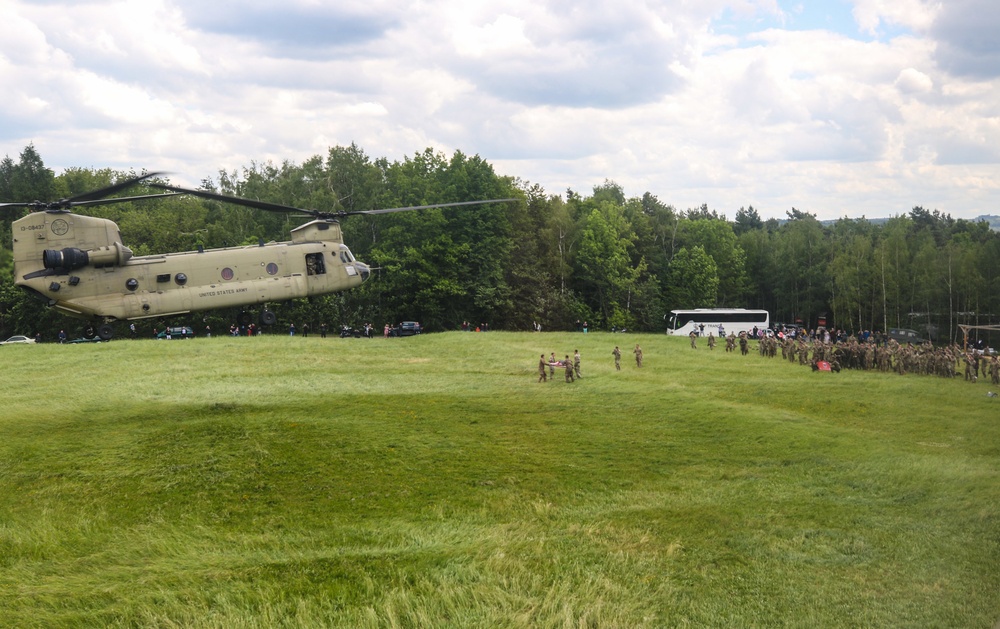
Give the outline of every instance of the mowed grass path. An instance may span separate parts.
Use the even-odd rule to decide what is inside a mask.
[[[985,396],[990,385],[923,377],[850,372],[823,374],[776,359],[689,349],[688,340],[637,334],[436,333],[407,339],[352,339],[274,336],[0,348],[4,395],[0,423],[0,626],[88,626],[225,627],[324,626],[363,627],[994,627],[1000,616],[1000,401]],[[537,383],[538,354],[572,355],[575,348],[584,356],[582,381]],[[637,341],[644,348],[644,368],[636,369],[631,351]],[[613,345],[623,350],[622,371],[613,370]]]

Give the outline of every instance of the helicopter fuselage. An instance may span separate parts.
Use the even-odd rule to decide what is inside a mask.
[[[357,261],[343,242],[339,222],[328,219],[313,220],[291,231],[291,241],[156,255],[135,256],[122,242],[118,227],[113,221],[65,212],[34,212],[12,224],[15,282],[67,316],[106,322],[163,317],[221,308],[244,306],[326,294],[359,286],[370,274],[369,266]]]

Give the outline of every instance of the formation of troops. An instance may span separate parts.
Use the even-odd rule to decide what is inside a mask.
[[[798,338],[765,336],[757,340],[757,350],[762,357],[775,358],[780,352],[781,358],[817,370],[824,362],[835,372],[845,369],[893,372],[903,375],[909,374],[930,375],[942,377],[962,377],[971,382],[988,377],[991,384],[1000,384],[1000,357],[987,355],[973,350],[963,350],[958,344],[936,347],[929,342],[917,345],[889,340],[881,344],[871,340],[863,342],[854,337],[836,343],[802,336]],[[735,352],[737,345],[742,355],[749,354],[750,338],[744,333],[730,333],[726,338],[726,352]],[[715,338],[710,334],[707,340],[710,350],[715,346]],[[692,348],[696,347],[696,336],[691,337]]]
[[[738,334],[731,332],[725,338],[725,352],[735,352],[738,346],[741,355],[750,354],[752,340],[757,343],[756,349],[762,357],[775,358],[780,353],[782,359],[818,370],[822,369],[837,372],[845,369],[928,375],[951,378],[959,376],[972,383],[988,377],[991,384],[1000,385],[1000,356],[990,356],[972,349],[964,350],[957,344],[937,347],[928,342],[920,344],[902,344],[894,340],[878,342],[873,338],[864,341],[852,336],[838,342],[801,335],[797,338],[766,335],[754,340],[744,331]],[[557,360],[554,351],[548,358],[542,353],[538,365],[540,383],[554,378],[556,368],[564,369],[566,383],[581,379],[579,350],[575,350],[572,358],[567,354],[563,360]],[[616,371],[621,371],[622,350],[616,345],[612,352]],[[633,352],[637,367],[642,368],[643,351],[637,343]],[[715,348],[718,339],[710,332],[706,338],[709,349]],[[696,350],[699,335],[693,331],[690,335],[691,348]]]

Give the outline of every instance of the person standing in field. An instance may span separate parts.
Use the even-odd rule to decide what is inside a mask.
[[[549,377],[554,380],[555,364],[558,362],[555,357],[554,352],[550,352],[549,367],[550,371],[549,373]]]
[[[643,353],[641,347],[637,343],[633,352],[635,356],[636,364],[638,368],[642,368]]]
[[[715,344],[716,346],[716,341],[715,337],[712,332],[709,332],[709,334],[707,340],[708,346],[710,350],[714,350]]]
[[[692,330],[689,334],[690,342],[692,350],[693,349],[697,349],[696,341],[697,341],[698,334],[696,331]]]
[[[573,364],[570,359],[569,355],[566,355],[563,364],[565,371],[565,378],[566,382],[572,383],[574,381],[573,370]]]
[[[618,346],[617,345],[612,352],[614,357],[615,367],[617,371],[621,370],[620,364],[621,356],[621,352]]]
[[[539,363],[538,367],[539,371],[539,377],[538,382],[544,382],[547,380],[546,369],[546,363],[545,359],[544,354],[541,354]]]
[[[578,349],[576,349],[574,355],[573,359],[574,373],[576,379],[582,378],[580,371],[581,361],[581,357]]]

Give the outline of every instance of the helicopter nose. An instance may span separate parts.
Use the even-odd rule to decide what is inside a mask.
[[[362,278],[362,282],[366,281],[369,277],[371,273],[369,266],[363,263],[359,262],[355,262],[355,266],[359,272]]]

